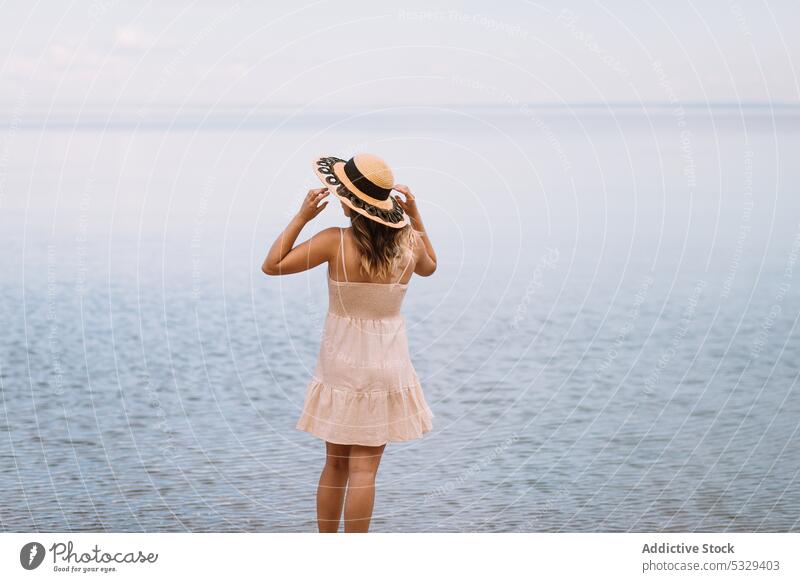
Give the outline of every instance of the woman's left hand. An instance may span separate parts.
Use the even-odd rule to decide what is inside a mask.
[[[309,190],[301,205],[298,215],[304,222],[308,222],[314,219],[327,205],[328,200],[321,204],[318,203],[330,194],[328,188],[318,188]]]

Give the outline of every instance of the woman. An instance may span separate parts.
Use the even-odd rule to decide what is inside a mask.
[[[315,373],[307,388],[305,404],[296,427],[326,441],[326,460],[317,491],[317,516],[319,532],[337,532],[344,506],[345,532],[367,532],[373,510],[375,477],[386,443],[418,438],[431,429],[431,416],[417,376],[410,361],[404,322],[399,312],[411,275],[429,276],[436,270],[436,255],[427,236],[413,195],[405,185],[395,185],[391,170],[381,158],[363,153],[347,161],[332,156],[315,159],[315,171],[326,187],[309,191],[298,213],[272,245],[261,269],[268,275],[283,275],[301,272],[328,263],[329,308]],[[344,214],[350,218],[350,228],[327,228],[301,244],[293,246],[302,228],[327,206],[330,191],[340,200]],[[392,189],[402,193],[406,199],[391,195]]]

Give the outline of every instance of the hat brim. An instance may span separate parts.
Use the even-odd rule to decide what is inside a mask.
[[[321,156],[314,159],[313,168],[316,175],[340,201],[354,211],[370,219],[392,228],[402,228],[410,224],[410,219],[391,195],[384,201],[374,199],[359,191],[345,175],[343,169],[345,160],[332,156]]]

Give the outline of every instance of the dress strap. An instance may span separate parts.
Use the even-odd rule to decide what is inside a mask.
[[[340,234],[340,249],[342,269],[346,283],[348,280],[345,261],[344,248],[344,229],[340,228],[339,230]]]

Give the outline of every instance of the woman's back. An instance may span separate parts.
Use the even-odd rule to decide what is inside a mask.
[[[415,256],[414,251],[414,236],[410,237],[411,246],[406,257],[397,262],[393,271],[389,276],[381,278],[371,278],[361,269],[361,252],[358,248],[353,235],[352,228],[342,228],[340,234],[339,251],[335,260],[331,261],[329,267],[329,277],[335,281],[342,281],[356,283],[387,284],[407,284],[414,273]]]
[[[365,280],[360,266],[361,262],[360,253],[350,233],[346,233],[346,229],[341,229],[340,234],[340,248],[335,261],[331,261],[328,277],[329,295],[329,312],[338,316],[359,319],[388,319],[400,317],[400,310],[413,270],[413,252],[393,270],[391,281],[381,282]],[[354,281],[353,274],[357,274],[358,278]]]

